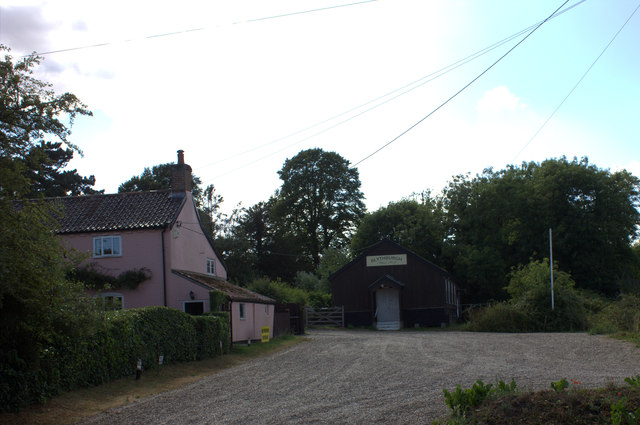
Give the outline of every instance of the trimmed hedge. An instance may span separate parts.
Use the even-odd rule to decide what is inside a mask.
[[[230,349],[230,335],[228,318],[223,315],[207,316],[191,316],[178,310],[164,307],[147,307],[147,308],[124,310],[104,313],[103,319],[91,334],[77,336],[57,336],[51,342],[50,346],[42,351],[38,365],[28,364],[14,353],[0,352],[0,411],[16,410],[27,405],[43,401],[58,393],[81,387],[96,385],[135,373],[138,358],[142,360],[144,369],[158,368],[158,355],[163,355],[165,364],[213,357],[220,353],[220,341],[222,341],[223,352],[228,353]]]

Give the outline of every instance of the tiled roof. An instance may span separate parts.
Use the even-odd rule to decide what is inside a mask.
[[[173,273],[224,293],[232,301],[241,301],[268,304],[275,304],[275,300],[234,284],[232,284],[225,280],[218,277],[204,274],[181,270],[172,270]]]
[[[106,231],[138,230],[162,227],[176,219],[184,201],[184,197],[172,196],[170,190],[159,191],[137,192],[53,198],[47,200],[61,206],[62,212],[59,222],[58,233],[101,232]]]

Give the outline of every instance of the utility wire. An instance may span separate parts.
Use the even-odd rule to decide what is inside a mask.
[[[238,153],[201,166],[202,169],[219,163],[228,161],[306,132],[310,130],[337,119],[383,99],[387,99],[359,113],[301,139],[292,144],[259,159],[222,174],[215,177],[216,178],[229,174],[249,166],[260,160],[265,159],[291,147],[324,133],[336,127],[354,119],[364,114],[428,83],[468,63],[501,46],[523,34],[535,27],[543,21],[541,21],[507,37],[461,59],[433,72],[373,99],[309,126],[293,132],[286,135]],[[554,15],[552,19],[557,17],[588,0],[580,0],[580,1]],[[395,96],[391,95],[403,91]]]
[[[353,165],[355,167],[370,158],[384,149],[412,130],[456,97],[463,91],[474,83],[514,50],[535,32],[539,28],[556,14],[561,9],[571,0],[565,0],[565,2],[517,43],[497,60],[468,83],[432,111],[424,117],[404,131],[390,141],[385,144]]]
[[[631,19],[640,8],[640,2],[638,5],[627,19],[592,63],[579,79],[573,87],[537,130],[525,145],[520,150],[510,162],[513,163],[517,158],[529,145],[543,129],[565,102],[572,94],[599,60]]]
[[[128,39],[120,41],[105,42],[95,44],[42,52],[35,52],[29,55],[24,55],[21,57],[27,57],[36,55],[41,56],[65,52],[82,50],[113,45],[121,42],[125,43],[142,40],[174,36],[189,33],[203,31],[208,29],[220,27],[221,25],[213,27],[203,27],[164,33],[147,36],[137,39]],[[239,21],[233,22],[229,25],[236,25],[250,23],[287,17],[298,15],[319,12],[339,8],[354,6],[377,1],[378,0],[362,0],[362,1],[319,8],[292,12],[264,17]]]

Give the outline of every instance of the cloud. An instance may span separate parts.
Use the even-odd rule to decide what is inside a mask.
[[[36,51],[43,51],[49,49],[48,32],[57,26],[57,23],[47,22],[40,7],[34,6],[15,6],[11,7],[5,7],[0,9],[0,39],[7,45],[16,51],[26,54]]]
[[[476,106],[477,110],[481,113],[492,113],[492,114],[519,109],[523,109],[527,107],[520,99],[505,86],[499,86],[485,92],[483,97],[478,102]]]

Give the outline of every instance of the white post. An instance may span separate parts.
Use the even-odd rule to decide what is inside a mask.
[[[550,281],[551,291],[551,308],[553,312],[554,310],[554,300],[553,279],[553,261],[552,240],[552,230],[553,229],[549,228],[549,239],[550,261],[550,273],[551,277]]]

